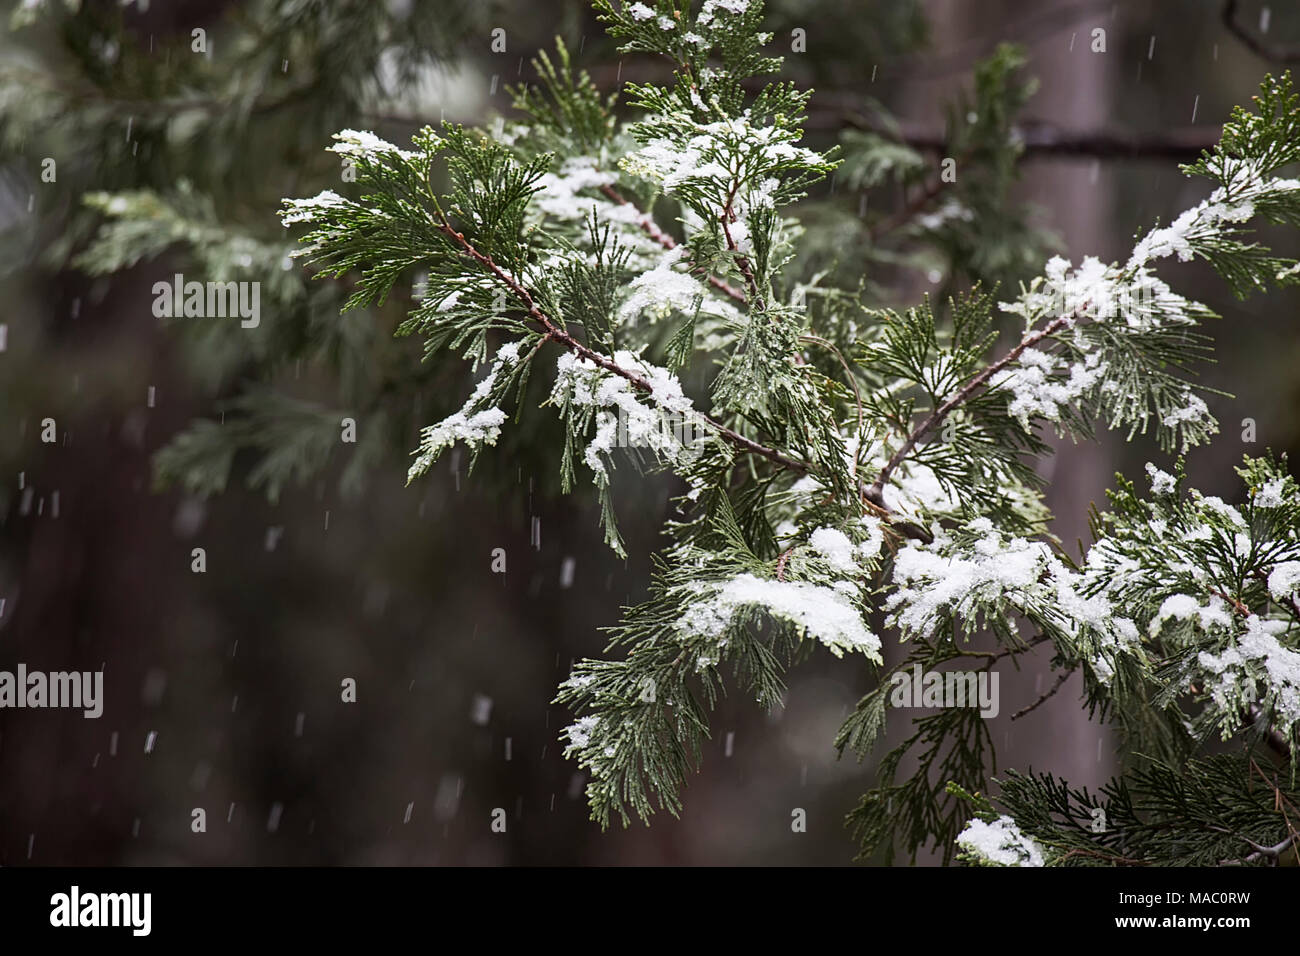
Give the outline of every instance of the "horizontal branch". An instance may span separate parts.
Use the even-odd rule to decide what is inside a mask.
[[[1212,126],[1175,127],[1155,134],[1102,129],[1065,129],[1048,122],[1026,121],[1011,126],[1012,135],[1022,144],[1024,157],[1028,159],[1062,158],[1131,160],[1192,161],[1218,142],[1219,128]],[[828,103],[810,106],[808,128],[837,129],[848,127],[873,132],[921,152],[942,153],[948,149],[949,137],[944,129],[913,122],[893,123],[860,114],[852,104],[852,94],[831,95]]]
[[[1252,841],[1246,840],[1249,844],[1257,849],[1246,857],[1243,862],[1252,863],[1265,858],[1275,860],[1284,852],[1294,844],[1296,838],[1296,834],[1292,834],[1272,847],[1260,846]]]

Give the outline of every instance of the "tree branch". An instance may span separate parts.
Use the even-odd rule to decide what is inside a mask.
[[[1014,721],[1031,712],[1057,693],[1061,686],[1066,682],[1073,672],[1072,670],[1061,674],[1051,688],[1041,696],[1033,703],[1013,714],[1010,719]]]
[[[762,312],[765,308],[757,282],[747,257],[740,253],[738,247],[731,234],[729,224],[737,220],[732,206],[741,182],[737,179],[733,183],[720,219],[728,249],[735,255],[737,267],[745,280],[749,295],[758,311]]]
[[[871,486],[865,492],[866,498],[883,507],[883,488],[895,469],[913,450],[921,438],[928,434],[951,412],[986,387],[992,377],[1016,360],[1028,348],[1065,327],[1088,307],[1088,303],[1083,303],[1069,316],[1061,316],[1051,321],[1041,329],[1025,335],[1018,344],[999,360],[987,366],[951,397],[934,410],[908,437],[898,450],[893,454]]]
[[[1103,129],[1066,129],[1049,122],[1028,120],[1012,125],[1012,135],[1019,137],[1023,147],[1022,159],[1178,160],[1191,161],[1218,142],[1218,128],[1209,126],[1176,127],[1160,133],[1140,133]],[[948,147],[948,135],[944,129],[913,122],[892,123],[864,115],[848,105],[854,94],[830,94],[832,105],[811,105],[807,127],[834,130],[849,127],[873,132],[918,151],[944,154]],[[841,100],[845,105],[833,105],[835,100]]]
[[[642,211],[610,185],[604,185],[599,188],[609,199],[617,204],[630,206],[640,214],[639,224],[643,231],[666,250],[671,250],[677,248],[677,243],[672,236],[662,230],[650,215]],[[706,277],[709,284],[738,303],[744,304],[746,300],[744,293],[729,284],[724,280],[711,274]]]
[[[629,381],[637,390],[653,395],[653,387],[642,376],[623,368],[610,359],[580,342],[564,329],[554,323],[540,308],[528,290],[504,270],[489,256],[480,251],[460,232],[454,229],[439,209],[440,222],[437,227],[463,250],[462,251],[488,270],[511,291],[524,307],[529,316],[540,324],[545,335],[572,352],[600,367]],[[806,463],[793,459],[744,436],[701,412],[700,417],[730,443],[744,451],[758,455],[784,467],[803,474],[810,468]]]
[[[869,230],[869,235],[873,243],[877,242],[881,237],[906,224],[926,208],[942,191],[944,183],[937,175],[925,183],[920,191],[897,211],[872,225]]]

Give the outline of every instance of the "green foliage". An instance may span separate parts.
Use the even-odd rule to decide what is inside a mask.
[[[1190,376],[1205,352],[1197,327],[1212,313],[1172,291],[1151,269],[1169,254],[1217,259],[1225,276],[1261,276],[1258,254],[1232,237],[1252,215],[1287,216],[1298,184],[1269,176],[1294,105],[1284,84],[1266,83],[1264,130],[1239,114],[1224,135],[1243,163],[1212,197],[1140,242],[1126,266],[1056,259],[1010,303],[975,288],[937,315],[928,300],[906,311],[872,309],[857,295],[822,281],[791,281],[799,229],[783,213],[837,162],[798,144],[808,94],[777,82],[750,93],[741,83],[780,65],[760,52],[759,5],[709,0],[691,20],[684,4],[596,5],[626,53],[657,53],[675,64],[670,84],[631,84],[628,99],[645,114],[621,130],[585,73],[574,76],[566,48],[536,62],[543,89],[515,91],[515,102],[532,123],[486,138],[453,126],[416,135],[412,151],[348,130],[334,149],[356,157],[361,197],[285,201],[285,223],[310,222],[305,255],[327,275],[360,274],[351,305],[381,301],[405,273],[424,269],[423,294],[401,331],[423,334],[426,356],[453,345],[486,359],[488,335],[503,338],[488,373],[459,412],[426,429],[412,478],[458,440],[476,452],[496,443],[507,415],[499,406],[549,345],[561,351],[549,402],[564,423],[563,486],[575,483],[580,457],[600,495],[607,542],[622,555],[609,489],[620,447],[634,446],[633,462],[674,470],[689,486],[646,602],[627,610],[609,645],[627,650],[622,661],[580,661],[557,699],[582,714],[565,732],[569,753],[589,772],[592,813],[603,824],[681,807],[679,793],[699,758],[726,669],[763,706],[780,699],[785,668],[816,644],[881,663],[881,640],[865,623],[874,609],[912,646],[907,662],[936,667],[968,656],[972,637],[990,631],[1011,657],[1026,649],[1025,624],[1054,646],[1054,666],[1084,672],[1091,703],[1164,753],[1189,757],[1211,729],[1289,734],[1300,697],[1284,622],[1251,618],[1243,632],[1218,604],[1198,610],[1191,589],[1245,608],[1244,600],[1298,585],[1288,568],[1298,522],[1284,473],[1247,463],[1273,515],[1254,523],[1221,503],[1178,516],[1145,514],[1145,538],[1121,517],[1141,509],[1122,487],[1113,518],[1081,568],[1043,541],[1046,516],[1034,462],[1049,451],[1039,427],[1090,436],[1097,420],[1132,433],[1153,425],[1166,445],[1203,442],[1217,427]],[[1011,816],[983,820],[983,832],[962,828],[992,766],[992,743],[978,711],[956,707],[914,720],[913,732],[878,765],[878,782],[848,819],[865,852],[915,853],[933,841],[947,857],[1038,862],[1043,854]],[[1033,88],[1015,79],[1020,55],[1006,47],[978,70],[972,103],[957,104],[948,132],[987,214],[1004,205],[1018,153],[1010,122]],[[884,729],[889,673],[848,719],[835,742],[864,756]],[[717,369],[702,414],[672,373],[700,355]],[[891,169],[907,177],[918,165],[899,153],[853,164],[849,181],[867,187]],[[1225,556],[1196,547],[1217,534],[1255,563],[1225,582]],[[1204,709],[1192,718],[1172,715],[1195,664],[1222,679],[1189,687]],[[1200,642],[1160,626],[1170,615],[1225,625]],[[1023,319],[1021,340],[997,359],[996,310]],[[651,217],[661,200],[676,203],[684,233],[678,240]],[[955,242],[950,251],[978,277],[996,268]],[[1013,224],[1001,245],[1031,250],[1029,234]],[[662,426],[673,417],[704,434],[689,439]],[[432,189],[437,162],[449,187],[444,196]],[[1286,263],[1268,260],[1275,279],[1287,282]],[[900,782],[904,759],[919,766]]]
[[[994,751],[987,726],[977,710],[955,708],[915,719],[912,733],[902,744],[888,752],[877,767],[879,786],[867,792],[846,818],[853,836],[867,853],[883,850],[886,865],[895,862],[899,846],[913,859],[920,848],[932,844],[940,848],[945,862],[950,861],[955,851],[955,841],[968,815],[966,806],[944,784],[975,788],[984,782]],[[914,756],[918,764],[901,783],[897,780],[903,759]],[[876,706],[883,709],[883,692]]]
[[[1055,866],[1135,866],[1300,865],[1294,842],[1294,820],[1300,794],[1280,781],[1274,772],[1243,755],[1219,755],[1189,761],[1178,767],[1156,764],[1109,783],[1098,793],[1074,789],[1048,774],[1022,775],[1011,771],[1003,782],[999,800],[1030,835],[1049,850]]]

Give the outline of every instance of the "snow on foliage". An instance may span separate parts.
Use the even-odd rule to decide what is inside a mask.
[[[1022,833],[1013,818],[1003,815],[991,822],[972,818],[957,839],[958,844],[985,864],[992,865],[1024,867],[1044,867],[1044,851],[1034,840]]]
[[[800,633],[820,641],[838,658],[845,650],[861,652],[879,664],[881,640],[865,626],[860,608],[844,595],[833,588],[807,583],[760,579],[750,574],[741,574],[721,585],[700,587],[699,602],[692,602],[678,628],[686,633],[720,639],[739,609],[760,607],[770,615],[794,625]]]

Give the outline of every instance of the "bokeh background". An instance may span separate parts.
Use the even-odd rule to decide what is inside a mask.
[[[669,478],[627,476],[616,488],[630,559],[618,561],[603,545],[591,493],[557,494],[558,448],[541,439],[504,443],[470,474],[456,455],[407,488],[404,474],[417,427],[462,400],[465,376],[434,373],[403,387],[412,418],[379,428],[359,470],[336,453],[272,499],[247,483],[256,459],[236,455],[226,490],[210,497],[154,483],[153,456],[199,416],[220,420],[222,403],[268,362],[215,356],[214,346],[152,316],[152,283],[184,268],[172,250],[104,277],[74,264],[99,219],[81,203],[84,192],[198,184],[218,221],[256,223],[274,235],[277,197],[309,195],[329,185],[328,134],[342,127],[372,129],[396,142],[424,121],[490,122],[510,107],[504,84],[529,77],[528,59],[558,33],[603,87],[654,74],[655,66],[618,57],[583,3],[551,0],[323,4],[299,0],[301,33],[256,37],[263,4],[204,0],[86,3],[0,35],[0,235],[0,668],[105,669],[106,708],[99,721],[60,711],[0,711],[0,864],[849,864],[856,852],[842,819],[873,781],[872,764],[835,758],[833,734],[869,683],[865,667],[819,654],[791,673],[784,706],[767,716],[738,696],[722,701],[700,773],[686,790],[684,814],[605,833],[588,820],[578,768],[563,759],[556,733],[573,718],[550,701],[574,659],[602,652],[601,628],[642,595],[674,486]],[[969,85],[973,64],[1005,40],[1023,45],[1040,86],[1019,121],[1027,146],[1014,195],[1068,258],[1125,259],[1137,230],[1171,218],[1208,192],[1176,169],[1215,138],[1226,114],[1300,51],[1300,13],[1293,4],[1183,0],[872,0],[775,0],[769,4],[778,53],[796,28],[806,29],[807,51],[787,54],[786,75],[818,88],[809,135],[823,146],[881,106],[919,149],[942,142],[945,105]],[[1165,277],[1221,312],[1207,383],[1233,394],[1210,401],[1225,431],[1187,460],[1194,484],[1232,501],[1241,454],[1300,447],[1300,351],[1295,290],[1236,302],[1207,269],[1176,265]],[[1051,770],[1082,786],[1102,783],[1114,768],[1115,739],[1080,708],[1077,677],[1026,719],[1008,720],[1050,682],[1046,659],[1027,656],[1021,673],[1003,672],[1002,711],[993,732],[1000,767]],[[1170,461],[1144,440],[1105,435],[1092,445],[1064,442],[1048,464],[1055,533],[1066,543],[1087,538],[1087,513],[1119,471],[1135,477],[1146,460]],[[210,91],[190,136],[177,134],[175,118],[205,91],[112,66],[185,53],[193,28],[207,30]],[[286,352],[271,377],[304,401],[335,396],[345,370]],[[419,343],[388,341],[395,315],[337,317],[335,302],[314,318],[350,329],[367,348],[401,349],[418,365]],[[283,47],[284,77],[222,72],[221,58],[254,42]],[[349,19],[365,6],[423,26],[363,45]],[[424,55],[409,63],[384,51],[414,40]],[[40,160],[58,158],[58,181],[42,183]],[[191,548],[206,549],[207,573],[191,573]],[[903,301],[938,285],[895,283]],[[42,444],[40,421],[55,418],[59,441]],[[340,702],[340,681],[356,679],[357,703]],[[807,809],[807,833],[790,832],[794,807]],[[491,573],[492,549],[506,550],[507,573]],[[492,809],[507,811],[506,833],[490,831]],[[191,832],[192,809],[206,810],[207,832]],[[1256,422],[1256,444],[1243,443],[1241,420]],[[1092,52],[1093,29],[1106,30],[1106,52]],[[491,50],[495,28],[506,30],[506,52]]]

